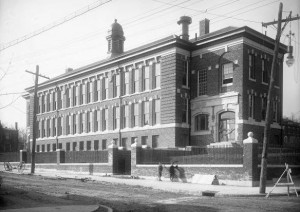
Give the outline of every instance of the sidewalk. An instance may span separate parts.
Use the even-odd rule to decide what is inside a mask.
[[[259,194],[259,187],[234,186],[226,185],[208,185],[187,183],[177,182],[170,182],[170,180],[166,178],[162,178],[162,181],[158,181],[153,177],[140,177],[140,179],[131,179],[130,176],[108,176],[93,174],[95,175],[89,175],[88,173],[84,173],[69,171],[59,171],[55,169],[35,169],[35,175],[57,178],[67,178],[78,179],[84,181],[91,180],[131,185],[136,186],[141,186],[171,192],[180,192],[193,195],[205,195],[203,191],[218,197],[226,197],[230,196],[233,197],[264,196],[267,194]],[[275,195],[287,195],[287,187],[276,187],[269,196],[271,197]],[[300,190],[300,178],[292,177],[298,191]],[[267,193],[271,190],[275,183],[267,184],[266,193]],[[290,195],[295,196],[295,191],[293,187],[290,187]],[[23,174],[29,174],[31,170],[25,170]],[[12,172],[17,174],[17,169]]]

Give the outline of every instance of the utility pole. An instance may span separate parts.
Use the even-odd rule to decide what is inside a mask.
[[[29,71],[26,70],[26,72],[31,74],[35,75],[35,83],[34,92],[33,109],[33,121],[32,125],[33,127],[32,144],[31,164],[31,174],[34,174],[35,170],[35,154],[36,136],[36,131],[37,125],[36,127],[37,102],[37,94],[38,82],[38,78],[39,76],[47,79],[51,79],[48,77],[44,76],[40,74],[39,73],[39,67],[37,64],[36,69],[36,73]]]
[[[278,21],[275,21],[267,23],[263,23],[261,24],[265,27],[272,24],[277,23],[278,23],[277,29],[277,33],[275,43],[274,54],[272,62],[270,78],[268,94],[267,100],[266,119],[264,131],[263,146],[262,157],[261,162],[260,183],[259,193],[265,193],[266,187],[267,165],[267,161],[268,143],[270,132],[270,125],[272,121],[273,116],[272,118],[271,102],[273,97],[274,79],[274,74],[276,66],[276,63],[278,55],[278,49],[279,49],[281,33],[282,33],[285,27],[288,22],[294,20],[298,20],[299,16],[296,17],[298,18],[291,18],[291,14],[290,12],[289,18],[285,19],[282,20],[282,12],[283,4],[281,3],[280,2],[278,16]],[[283,28],[281,28],[281,24],[282,22],[286,22]]]

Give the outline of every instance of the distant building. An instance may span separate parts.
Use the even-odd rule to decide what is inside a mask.
[[[15,152],[19,150],[18,132],[17,123],[16,124],[16,128],[14,129],[7,128],[2,126],[0,122],[0,152]]]
[[[113,141],[116,145],[129,148],[136,137],[140,143],[154,148],[167,147],[183,147],[191,145],[201,146],[216,143],[223,143],[242,142],[249,131],[253,131],[255,136],[261,143],[263,134],[269,79],[274,47],[274,40],[248,27],[227,27],[214,32],[209,32],[209,20],[200,21],[200,36],[193,39],[189,38],[188,26],[192,21],[190,17],[182,16],[178,22],[182,27],[182,36],[170,36],[131,50],[124,52],[124,43],[125,39],[122,26],[115,20],[107,37],[108,45],[108,58],[77,69],[68,69],[66,73],[40,84],[38,89],[37,140],[37,151],[53,151],[57,148],[62,148],[67,151],[94,150],[99,150],[107,148],[109,142]],[[282,97],[282,64],[286,46],[280,45],[276,66],[274,96],[272,100],[273,112],[273,122],[271,126],[272,142],[277,142],[281,139]],[[23,97],[27,100],[27,124],[28,130],[32,136],[32,122],[33,86],[25,90],[29,93]]]
[[[282,123],[283,129],[283,133],[285,145],[290,145],[300,147],[300,123],[298,122],[287,119],[283,119]]]

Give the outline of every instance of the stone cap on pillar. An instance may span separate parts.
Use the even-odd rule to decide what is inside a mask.
[[[108,147],[109,148],[118,148],[118,146],[114,143],[113,139]]]
[[[133,144],[131,144],[131,147],[136,148],[136,147],[140,147],[141,146],[138,142],[137,138],[136,137]]]
[[[252,143],[258,143],[258,140],[254,138],[253,137],[253,132],[248,132],[247,136],[248,134],[248,138],[243,140],[243,144]]]
[[[63,149],[56,149],[56,152],[62,151],[66,151]]]
[[[20,153],[25,152],[27,152],[27,150],[20,150]]]

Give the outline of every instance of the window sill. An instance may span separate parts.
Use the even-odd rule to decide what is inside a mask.
[[[255,82],[256,82],[256,79],[251,78],[250,76],[249,79],[249,80]]]
[[[226,84],[222,84],[222,87],[228,87],[233,85],[233,83],[230,83]]]
[[[264,82],[261,83],[264,85],[268,85],[268,83]]]
[[[186,89],[190,89],[189,86],[182,85],[182,88]]]
[[[210,135],[211,133],[211,131],[209,130],[202,130],[200,131],[196,131],[192,132],[192,135]]]

